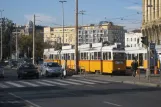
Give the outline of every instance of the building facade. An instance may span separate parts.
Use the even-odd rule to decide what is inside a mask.
[[[78,36],[78,43],[79,45],[83,44],[96,43],[107,41],[112,44],[116,43],[120,43],[124,45],[123,46],[125,45],[125,39],[124,41],[125,35],[125,31],[123,27],[123,26],[112,25],[114,24],[111,22],[107,22],[109,23],[102,23],[97,25],[93,25],[93,24],[87,26],[83,26],[79,27]],[[54,42],[63,43],[63,34],[62,27],[55,27],[53,28],[49,27],[45,27],[44,30],[44,42]],[[67,44],[75,45],[75,28],[74,26],[70,26],[68,27],[64,27],[64,43]]]
[[[142,33],[138,33],[128,32],[130,33],[125,33],[125,47],[133,47],[142,48],[143,46],[143,45],[141,41],[142,40],[141,37],[143,36]]]
[[[111,22],[104,22],[106,23],[102,23],[98,25],[96,25],[84,26],[81,30],[80,28],[78,34],[79,38],[78,36],[78,41],[79,45],[84,44],[94,43],[105,42],[107,41],[108,42],[111,44],[117,43],[121,43],[124,48],[125,44],[125,39],[124,41],[125,35],[125,31],[123,27],[121,26],[113,25],[113,23]]]
[[[51,42],[51,43],[55,42],[59,43],[63,43],[63,32],[62,27],[55,27],[53,28],[49,27],[45,27],[44,30],[44,42]],[[69,26],[71,27],[64,27],[64,44],[70,44],[74,45],[75,43],[75,27],[73,26]]]
[[[142,8],[143,12],[142,26],[142,30],[143,36],[148,36],[149,41],[154,43],[159,44],[161,43],[161,0],[142,0],[143,4]]]

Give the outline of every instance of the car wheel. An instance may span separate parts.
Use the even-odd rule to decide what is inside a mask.
[[[48,77],[49,75],[48,76],[48,71],[46,71],[45,76]]]
[[[39,74],[38,75],[37,73],[36,78],[39,79]]]
[[[18,79],[22,78],[21,77],[18,73]]]

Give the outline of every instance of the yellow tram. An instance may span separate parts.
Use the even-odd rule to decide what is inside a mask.
[[[125,50],[120,47],[120,44],[116,44],[108,46],[106,46],[101,43],[97,43],[93,44],[89,44],[81,45],[78,47],[79,51],[78,50],[79,56],[79,68],[86,71],[86,72],[90,72],[94,73],[98,72],[103,73],[110,73],[108,74],[117,73],[125,73],[126,69],[126,63],[125,54]],[[63,45],[62,50],[56,50],[49,52],[49,51],[45,53],[44,51],[44,57],[45,61],[56,62],[57,62],[62,65],[63,65],[65,60],[67,61],[67,64],[68,68],[73,69],[75,68],[75,62],[74,58],[75,54],[75,50],[73,46],[72,45],[68,46],[64,46]]]

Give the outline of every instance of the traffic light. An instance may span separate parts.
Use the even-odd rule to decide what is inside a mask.
[[[148,39],[146,35],[145,37],[141,37],[142,40],[141,41],[144,45],[148,46]]]

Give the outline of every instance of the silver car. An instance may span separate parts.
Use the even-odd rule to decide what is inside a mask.
[[[52,76],[61,76],[62,72],[63,74],[63,70],[61,66],[62,65],[57,64],[59,63],[51,62],[45,62],[41,65],[40,70],[40,75],[43,76],[47,76],[45,77]]]

